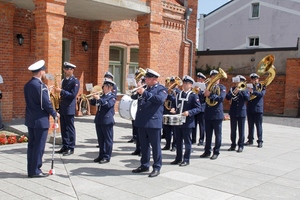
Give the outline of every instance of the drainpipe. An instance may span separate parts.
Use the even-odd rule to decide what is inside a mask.
[[[192,78],[192,67],[193,65],[192,66],[193,61],[192,63],[193,55],[193,41],[187,38],[188,30],[188,25],[191,13],[192,13],[192,9],[191,8],[187,8],[185,12],[185,18],[186,22],[185,29],[185,41],[189,43],[190,45],[190,75]]]

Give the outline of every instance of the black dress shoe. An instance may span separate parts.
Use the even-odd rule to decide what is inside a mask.
[[[69,149],[63,153],[63,156],[68,156],[72,154],[74,154],[74,150],[70,149]]]
[[[176,147],[171,147],[173,148],[169,151],[175,152],[173,151],[176,151]]]
[[[183,161],[175,160],[170,163],[172,165],[176,165],[181,163]]]
[[[181,162],[179,166],[185,166],[189,165],[189,163],[184,161],[182,162]]]
[[[235,151],[235,147],[231,147],[227,150],[230,151]]]
[[[209,153],[202,153],[204,154],[200,155],[200,158],[206,158],[210,157],[211,154]]]
[[[170,150],[170,147],[165,146],[166,147],[164,147],[160,150]]]
[[[39,173],[41,174],[32,175],[28,175],[29,178],[42,178],[47,177],[50,175],[47,173]]]
[[[128,143],[133,143],[134,141],[133,137],[132,140],[131,138],[128,142],[127,140]]]
[[[99,161],[99,164],[105,164],[110,162],[110,161],[106,159],[103,159]]]
[[[130,154],[132,155],[140,155],[140,151],[136,150],[135,151]]]
[[[243,148],[241,147],[239,147],[237,151],[239,153],[243,152]]]
[[[201,139],[197,145],[198,146],[199,146],[203,145],[203,141]]]
[[[96,148],[99,148],[101,146],[97,145]]]
[[[99,157],[98,157],[94,159],[94,162],[100,162],[98,161],[103,160]]]
[[[247,146],[248,145],[252,145],[253,143],[254,142],[249,140],[245,143],[243,144]]]
[[[259,145],[256,147],[261,148],[263,147],[263,146],[261,142],[257,144]]]
[[[132,173],[137,173],[148,172],[149,170],[149,168],[145,168],[139,167],[136,169],[132,170]]]
[[[218,155],[217,154],[213,154],[211,158],[209,159],[214,160],[218,158]]]
[[[157,170],[153,170],[149,175],[148,177],[155,177],[159,175],[161,173]]]
[[[55,151],[55,153],[62,154],[66,151],[64,148],[59,149],[61,150]]]

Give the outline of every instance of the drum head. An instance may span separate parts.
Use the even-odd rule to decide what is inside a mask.
[[[131,99],[131,97],[127,95],[124,95],[121,99],[119,103],[119,115],[123,118],[130,120],[134,120],[135,119],[135,115],[137,110],[137,102],[135,107],[134,105],[133,107],[133,103],[131,103],[138,100],[135,100]],[[135,109],[135,111],[133,110],[132,112],[132,109]]]
[[[134,120],[135,120],[137,110],[138,100],[132,100],[130,108],[129,112],[130,110],[130,115],[133,121]]]

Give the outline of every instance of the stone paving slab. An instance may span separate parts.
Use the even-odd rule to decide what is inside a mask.
[[[134,144],[126,142],[131,138],[131,121],[123,119],[116,115],[115,119],[113,156],[110,163],[103,165],[92,162],[98,154],[95,126],[93,122],[93,116],[76,117],[75,122],[77,133],[77,146],[75,150],[75,154],[67,157],[55,154],[54,161],[55,174],[43,179],[27,179],[26,168],[26,159],[27,143],[0,146],[0,199],[28,199],[33,200],[56,199],[71,200],[80,199],[84,200],[107,199],[174,199],[239,200],[248,200],[299,199],[300,191],[300,152],[299,139],[300,129],[297,125],[300,120],[296,119],[291,120],[286,118],[279,119],[273,117],[270,123],[263,123],[264,135],[264,146],[260,149],[254,145],[245,147],[243,153],[230,152],[226,151],[230,146],[230,126],[229,121],[223,121],[223,135],[221,151],[218,160],[202,159],[198,156],[203,153],[203,146],[193,146],[190,164],[187,168],[168,164],[175,159],[175,152],[163,151],[163,166],[161,170],[161,175],[155,178],[148,178],[148,173],[134,174],[130,171],[139,166],[140,157],[130,155],[135,148]],[[47,143],[44,156],[43,171],[47,172],[51,167],[52,151],[52,143]],[[5,126],[9,126],[11,130],[17,129],[24,134],[27,130],[21,118]],[[281,125],[285,120],[289,120],[289,124],[293,123],[293,127]],[[281,121],[281,123],[275,123],[275,119]],[[162,147],[166,143],[163,138]],[[61,148],[57,144],[56,149]]]

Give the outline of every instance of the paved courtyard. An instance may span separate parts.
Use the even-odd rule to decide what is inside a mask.
[[[260,149],[255,146],[245,147],[243,153],[230,152],[226,151],[230,146],[229,134],[230,130],[229,120],[223,122],[223,141],[220,154],[217,160],[202,159],[198,156],[203,153],[203,146],[194,145],[189,166],[183,167],[168,164],[175,159],[175,152],[163,151],[163,165],[160,176],[153,178],[148,178],[148,173],[134,174],[130,171],[139,166],[140,157],[129,154],[135,149],[134,144],[126,142],[131,138],[131,121],[121,118],[116,115],[115,119],[113,156],[110,163],[101,165],[92,161],[99,154],[96,145],[96,135],[93,120],[94,116],[76,117],[75,122],[77,133],[77,147],[74,155],[66,157],[55,154],[54,168],[56,173],[46,178],[34,179],[27,178],[26,167],[26,153],[27,143],[0,146],[0,199],[8,200],[17,199],[40,200],[47,199],[80,200],[111,199],[179,199],[190,200],[194,199],[219,200],[247,200],[251,199],[260,200],[293,199],[298,200],[300,196],[300,127],[300,118],[275,118],[280,122],[276,123],[272,118],[264,117],[264,146]],[[47,173],[51,169],[52,143],[47,143],[45,150],[43,171]],[[22,132],[27,132],[27,128],[23,124],[23,120],[15,120],[14,122],[4,125]],[[289,126],[285,126],[284,120],[286,120]],[[292,119],[295,125],[290,125]],[[164,138],[161,145],[164,146]],[[61,148],[57,144],[56,149]]]

